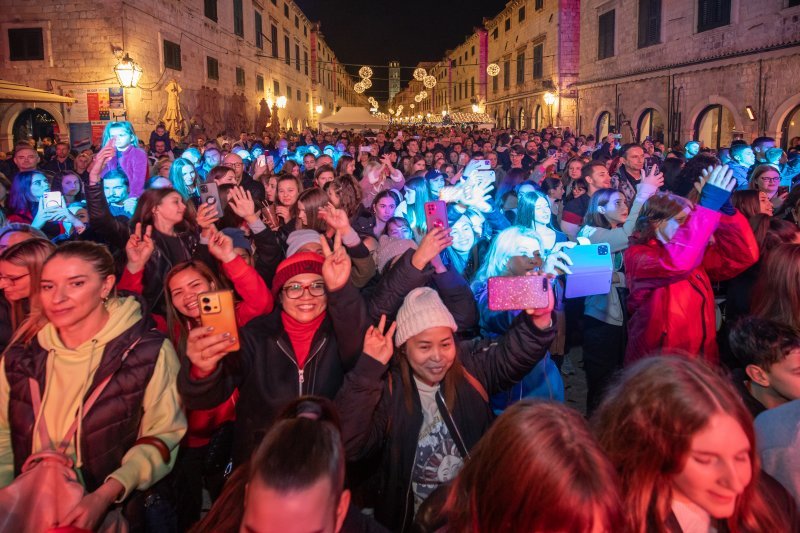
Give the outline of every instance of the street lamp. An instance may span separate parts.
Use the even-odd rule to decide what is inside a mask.
[[[114,68],[114,72],[121,87],[128,88],[133,88],[137,86],[143,72],[141,67],[131,59],[128,53],[127,53]]]
[[[285,109],[287,104],[287,97],[285,96],[279,96],[276,101],[276,104],[279,109]]]
[[[552,108],[556,101],[556,95],[548,91],[542,96],[545,102],[549,109],[550,126],[554,125],[553,124],[553,119]]]
[[[318,104],[317,106],[316,104],[315,110],[318,115],[322,113],[324,108],[323,107],[322,105]]]

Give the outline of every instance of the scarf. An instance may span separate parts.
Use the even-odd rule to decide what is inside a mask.
[[[317,317],[310,322],[304,323],[297,321],[282,310],[281,315],[282,323],[291,343],[294,352],[298,367],[302,370],[307,360],[313,339],[316,333],[326,316],[325,310]]]

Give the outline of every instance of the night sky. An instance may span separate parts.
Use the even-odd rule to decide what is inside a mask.
[[[322,33],[341,63],[387,65],[390,60],[398,60],[402,67],[412,67],[421,61],[436,61],[442,58],[445,51],[461,44],[473,28],[481,24],[483,17],[493,17],[501,11],[509,0],[460,0],[294,0],[310,20],[322,22]],[[373,86],[365,94],[373,96],[380,101],[388,99],[388,68],[373,68]],[[412,76],[413,68],[401,68],[402,88]],[[347,68],[353,75],[357,75],[358,66]]]

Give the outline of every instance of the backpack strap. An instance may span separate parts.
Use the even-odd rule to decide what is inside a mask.
[[[479,380],[466,370],[466,368],[462,368],[464,378],[468,381],[471,386],[477,391],[483,400],[487,403],[489,402],[489,397],[487,392],[484,387]]]
[[[83,414],[84,418],[96,402],[115,374],[116,370],[110,374],[96,387],[83,405]],[[58,452],[65,453],[77,431],[79,419],[77,416],[67,431],[58,448]],[[141,340],[141,336],[133,342],[125,351],[122,355],[120,363],[120,368],[129,354]]]
[[[29,377],[28,380],[30,391],[32,406],[35,418],[39,417],[39,414],[41,410],[41,393],[39,385],[36,379]],[[40,417],[38,428],[40,441],[40,445],[49,447],[51,442],[44,415]]]

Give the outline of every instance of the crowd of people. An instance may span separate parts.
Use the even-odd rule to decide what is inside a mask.
[[[800,484],[800,184],[800,138],[785,152],[766,136],[713,151],[692,140],[673,148],[652,140],[621,145],[619,134],[600,139],[552,126],[541,131],[393,126],[381,132],[311,131],[172,141],[160,124],[145,145],[129,122],[108,122],[101,144],[77,153],[64,141],[43,152],[23,141],[0,166],[0,528],[19,531],[41,512],[55,525],[90,530],[230,532],[494,531],[680,533],[799,531]],[[608,292],[568,298],[576,246],[606,245],[613,270]],[[74,503],[54,505],[32,481],[57,455],[80,489]],[[535,277],[544,299],[526,310],[497,306],[493,279]],[[586,373],[585,412],[565,405],[564,377],[578,366]],[[214,304],[236,327],[207,320]]]

